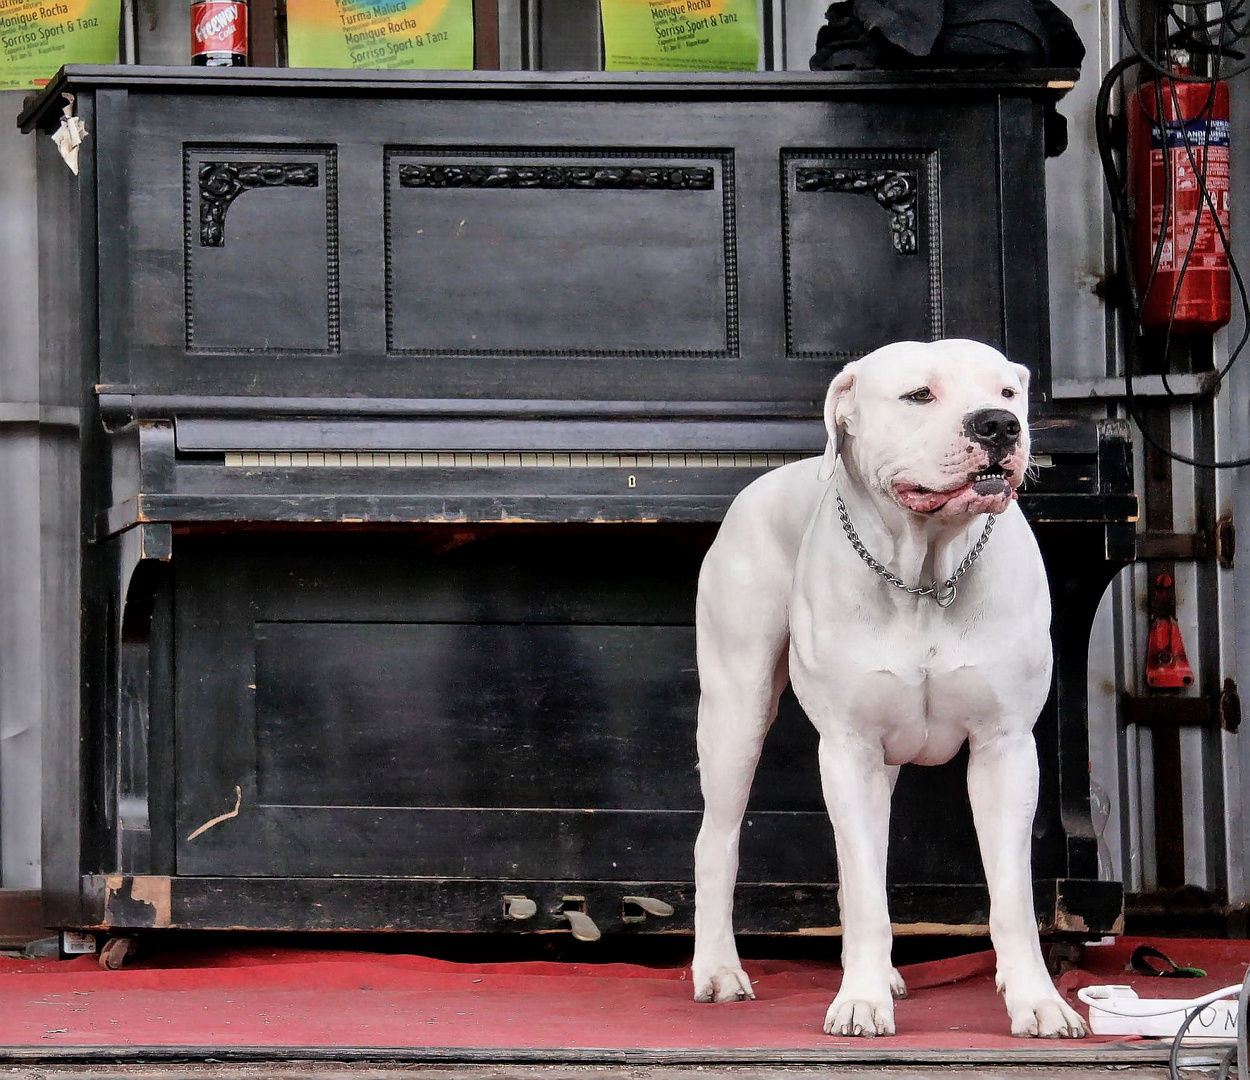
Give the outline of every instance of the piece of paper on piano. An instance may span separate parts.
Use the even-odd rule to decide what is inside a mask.
[[[67,101],[59,127],[51,136],[60,154],[76,177],[79,172],[78,156],[80,147],[87,134],[87,130],[82,119],[73,115],[75,96],[67,93],[62,95]]]

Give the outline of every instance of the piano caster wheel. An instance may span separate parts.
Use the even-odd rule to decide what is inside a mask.
[[[1065,973],[1079,968],[1085,956],[1085,945],[1078,942],[1054,942],[1047,946],[1045,956],[1047,969],[1053,978],[1057,978]]]
[[[128,962],[136,956],[138,949],[137,939],[130,937],[112,937],[105,944],[99,954],[98,961],[101,967],[106,970],[119,970]]]

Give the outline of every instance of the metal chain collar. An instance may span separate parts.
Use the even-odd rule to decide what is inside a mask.
[[[995,515],[989,515],[981,536],[956,569],[945,581],[927,586],[910,586],[887,569],[870,554],[855,531],[840,493],[835,492],[839,516],[845,533],[852,546],[866,564],[886,582],[911,595],[932,597],[939,607],[947,608],[954,602],[957,592],[956,583],[971,567],[979,557],[988,541],[995,522]]]

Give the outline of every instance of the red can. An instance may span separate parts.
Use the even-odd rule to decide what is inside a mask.
[[[191,63],[198,66],[246,66],[248,62],[248,0],[197,0],[190,5],[191,47]]]

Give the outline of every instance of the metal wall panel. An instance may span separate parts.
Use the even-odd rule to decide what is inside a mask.
[[[1237,528],[1243,540],[1242,551],[1234,570],[1223,573],[1232,586],[1221,599],[1222,639],[1226,670],[1235,676],[1244,696],[1250,687],[1250,651],[1244,644],[1250,641],[1250,604],[1233,605],[1233,597],[1250,594],[1250,562],[1243,539],[1250,536],[1250,470],[1242,469],[1216,478],[1220,505],[1233,511]],[[1224,734],[1224,779],[1231,797],[1226,802],[1228,845],[1228,876],[1230,900],[1250,904],[1250,815],[1246,815],[1244,795],[1250,783],[1250,738],[1244,730],[1240,735]],[[1221,450],[1230,457],[1250,457],[1250,355],[1244,355],[1232,371],[1225,392],[1221,395],[1218,419],[1224,423]],[[1239,137],[1232,145],[1232,233],[1243,276],[1250,275],[1250,139]],[[1232,130],[1244,133],[1250,125],[1250,73],[1238,78],[1232,88]],[[1229,342],[1235,343],[1244,331],[1245,321],[1234,303],[1234,320],[1225,336],[1225,351]]]
[[[1180,827],[1170,840],[1156,834],[1155,736],[1149,728],[1122,725],[1117,700],[1121,692],[1144,693],[1148,577],[1145,563],[1123,573],[1105,599],[1094,629],[1090,665],[1091,779],[1110,804],[1110,818],[1103,836],[1108,874],[1122,879],[1130,892],[1152,893],[1160,888],[1159,842],[1183,845],[1183,883],[1209,890],[1215,904],[1224,893],[1234,906],[1250,900],[1245,871],[1250,844],[1250,826],[1243,811],[1243,776],[1250,776],[1250,756],[1243,737],[1210,728],[1183,728],[1179,742]],[[1123,368],[1115,313],[1106,311],[1099,289],[1112,256],[1111,221],[1093,135],[1093,103],[1102,74],[1122,55],[1115,2],[1087,5],[1061,0],[1088,49],[1081,82],[1059,105],[1069,120],[1070,150],[1047,165],[1054,388],[1077,412],[1103,408],[1113,415],[1126,415],[1121,392],[1114,378]],[[1234,603],[1236,587],[1246,588],[1245,569],[1221,570],[1210,557],[1176,562],[1177,617],[1197,679],[1196,694],[1215,694],[1230,675],[1246,687],[1250,666],[1242,642],[1250,625]],[[1250,399],[1250,369],[1242,362],[1216,400],[1183,398],[1173,401],[1167,426],[1173,450],[1203,458],[1250,455],[1246,402]],[[1249,527],[1245,470],[1213,472],[1172,463],[1172,532],[1212,531],[1217,515],[1232,509],[1243,532]],[[1250,145],[1234,140],[1232,237],[1249,263],[1245,239],[1250,233]],[[1215,364],[1220,365],[1241,331],[1237,316],[1232,327],[1215,338]],[[1250,77],[1234,85],[1234,131],[1250,100]],[[1144,440],[1135,427],[1139,491],[1144,485]],[[1157,401],[1163,387],[1139,379],[1140,392]]]
[[[189,62],[190,39],[189,4],[176,0],[136,0],[135,63],[185,65]]]
[[[37,889],[40,878],[40,760],[39,523],[39,362],[37,300],[37,244],[34,140],[24,136],[11,124],[0,126],[0,508],[0,697],[0,888]],[[4,92],[0,94],[0,114],[14,116],[21,108],[22,92]]]
[[[814,47],[817,30],[825,21],[826,0],[781,0],[781,32],[778,36],[781,43],[782,54],[779,58],[778,66],[790,70],[807,70]]]
[[[539,0],[538,7],[541,21],[538,38],[539,52],[533,67],[547,71],[570,70],[598,70],[602,68],[598,0]]]
[[[1109,29],[1114,3],[1108,0],[1095,4],[1058,0],[1073,22],[1087,50],[1081,78],[1059,103],[1059,112],[1067,118],[1069,146],[1063,155],[1048,160],[1046,175],[1047,190],[1053,372],[1056,379],[1099,377],[1114,372],[1114,357],[1108,357],[1108,321],[1103,289],[1110,222],[1093,125],[1094,105],[1101,77],[1115,59],[1112,53],[1114,41]]]

